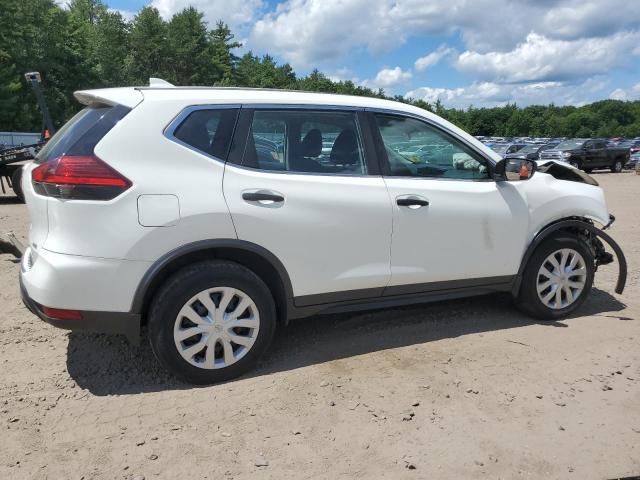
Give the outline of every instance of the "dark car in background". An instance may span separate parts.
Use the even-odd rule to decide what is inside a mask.
[[[638,164],[640,164],[640,151],[637,151],[639,152],[631,153],[629,161],[625,164],[625,168],[633,169],[637,169],[638,168]]]
[[[612,147],[608,147],[606,140],[598,139],[573,139],[561,142],[556,148],[544,151],[540,155],[540,160],[551,160],[565,162],[588,173],[597,168],[609,168],[612,172],[617,173],[621,172],[624,166],[630,160],[630,153],[629,148]]]
[[[629,149],[631,154],[635,153],[640,152],[640,141],[636,140],[624,140],[615,145],[618,148],[627,148]]]
[[[558,147],[559,141],[554,143],[540,144],[531,144],[527,145],[521,149],[514,153],[507,154],[505,158],[513,158],[534,160],[538,160],[541,152]]]

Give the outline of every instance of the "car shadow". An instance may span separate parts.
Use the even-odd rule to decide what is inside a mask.
[[[15,196],[0,194],[0,205],[22,204],[24,203],[16,196]]]
[[[280,328],[269,352],[257,368],[236,381],[304,367],[378,351],[403,347],[471,334],[521,327],[537,323],[553,328],[566,328],[583,316],[594,315],[621,320],[635,320],[628,317],[614,315],[627,306],[608,293],[595,288],[586,303],[570,318],[561,322],[537,322],[522,314],[511,304],[509,295],[502,294],[359,313],[324,315],[291,322],[286,328]],[[148,342],[144,340],[136,346],[130,344],[122,337],[72,331],[69,335],[67,363],[68,372],[78,385],[96,395],[121,395],[155,391],[197,388],[180,382],[162,369],[154,357]]]

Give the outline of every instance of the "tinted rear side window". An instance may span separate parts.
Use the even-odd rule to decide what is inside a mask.
[[[268,111],[257,110],[254,114],[242,162],[243,166],[265,170],[344,175],[366,175],[364,154],[355,112],[303,110]]]
[[[81,156],[92,155],[95,145],[132,109],[119,105],[111,106],[94,104],[80,111],[53,136],[37,156],[36,163],[41,163],[65,155]]]
[[[231,141],[237,114],[237,109],[199,109],[190,113],[179,125],[173,133],[174,137],[187,145],[207,154],[226,161]]]

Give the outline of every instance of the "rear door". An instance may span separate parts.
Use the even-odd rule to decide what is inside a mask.
[[[297,306],[380,296],[390,278],[391,208],[387,190],[374,162],[367,162],[365,152],[371,149],[364,144],[371,141],[362,137],[358,112],[351,110],[312,108],[242,108],[230,159],[225,168],[224,193],[239,239],[255,243],[267,249],[281,261],[289,274]]]
[[[596,166],[601,167],[609,166],[611,162],[610,161],[610,152],[607,148],[606,142],[604,141],[598,140],[594,142],[595,144],[595,150]]]

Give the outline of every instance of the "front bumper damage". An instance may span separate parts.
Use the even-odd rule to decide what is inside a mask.
[[[615,292],[619,294],[623,293],[626,284],[627,274],[627,264],[625,256],[620,247],[611,236],[603,231],[606,230],[615,222],[615,216],[610,215],[610,221],[601,229],[599,229],[592,224],[587,223],[590,233],[595,236],[599,240],[603,240],[611,247],[615,254],[619,266],[618,279],[616,285]],[[596,270],[599,265],[605,265],[613,262],[612,255],[601,248],[601,243],[596,249]]]

